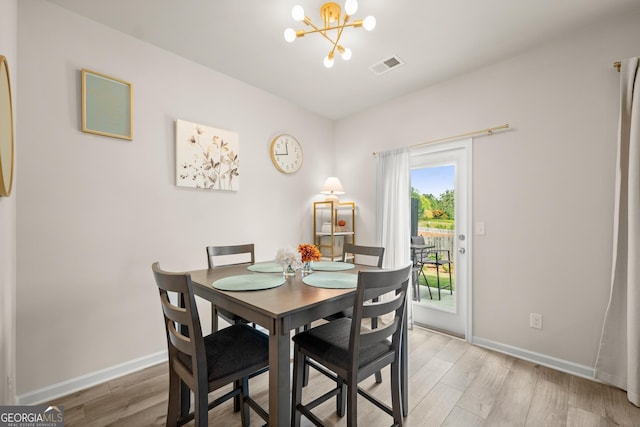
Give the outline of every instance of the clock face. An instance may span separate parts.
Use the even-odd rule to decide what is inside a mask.
[[[272,140],[270,148],[270,153],[273,164],[279,170],[284,173],[293,173],[299,170],[303,162],[303,154],[301,145],[292,135],[282,134],[277,136]]]

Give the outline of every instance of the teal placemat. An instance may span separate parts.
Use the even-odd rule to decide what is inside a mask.
[[[241,291],[262,290],[277,287],[285,283],[286,279],[280,275],[271,275],[250,274],[246,275],[240,275],[228,277],[214,281],[212,286],[217,289],[228,291]]]
[[[306,285],[323,288],[344,289],[349,289],[356,288],[358,275],[346,273],[330,273],[316,272],[303,277],[303,281]]]
[[[247,267],[248,270],[256,272],[269,273],[273,273],[282,272],[283,268],[279,263],[273,262],[262,262],[260,263],[253,264]]]
[[[339,271],[348,270],[354,268],[354,264],[344,262],[322,261],[317,261],[312,263],[312,269],[319,271]]]

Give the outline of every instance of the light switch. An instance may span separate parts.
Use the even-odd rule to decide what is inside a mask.
[[[483,222],[476,222],[475,229],[475,234],[478,235],[485,235],[485,223]]]

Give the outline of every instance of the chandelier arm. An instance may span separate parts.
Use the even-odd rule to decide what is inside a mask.
[[[307,34],[314,33],[318,33],[322,35],[325,38],[332,44],[337,43],[337,41],[334,42],[334,40],[332,38],[328,36],[324,30],[325,29],[316,29],[318,30],[306,32],[305,35]]]
[[[315,28],[312,30],[304,31],[301,36],[314,33],[320,33],[324,35],[324,36],[328,38],[324,32],[326,31],[338,29],[345,27],[361,27],[362,25],[362,21],[354,21],[354,22],[343,25],[333,26],[335,27],[323,28],[319,28],[314,25],[311,23],[307,24]],[[329,38],[331,40],[332,44],[333,42],[334,41]]]
[[[341,37],[343,31],[349,19],[349,15],[345,15],[345,17],[342,25],[340,26],[339,27],[337,37],[335,41],[329,54],[329,57],[333,57],[335,53],[336,48]]]
[[[334,42],[326,33],[327,29],[328,30],[334,29],[330,27],[328,28],[318,28],[311,20],[311,19],[305,16],[305,17],[303,21],[306,25],[312,26],[313,30],[306,31],[300,34],[297,34],[297,37],[301,37],[307,35],[307,34],[318,33],[320,34],[327,39],[330,43],[334,44]],[[339,27],[334,27],[337,28]]]

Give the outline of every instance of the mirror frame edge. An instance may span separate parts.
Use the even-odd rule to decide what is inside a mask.
[[[2,157],[7,154],[2,151],[2,142],[0,142],[0,197],[9,197],[11,194],[13,184],[14,174],[15,149],[14,142],[13,104],[12,102],[11,83],[8,63],[6,58],[4,55],[0,55],[0,70],[4,68],[7,83],[8,95],[9,126],[10,128],[9,135],[10,141],[9,145],[10,149],[8,155],[10,156],[9,167],[9,183],[5,183],[4,177],[5,173],[2,168]],[[0,100],[0,102],[5,102],[4,100]]]

